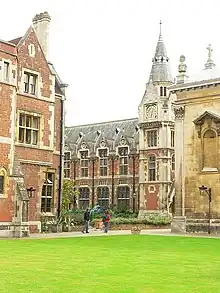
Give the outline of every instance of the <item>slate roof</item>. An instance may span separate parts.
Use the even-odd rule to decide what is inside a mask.
[[[138,118],[132,118],[130,119],[118,120],[92,124],[82,125],[78,125],[65,128],[65,148],[73,152],[77,152],[81,147],[82,143],[85,143],[90,150],[94,150],[101,145],[99,144],[104,141],[107,147],[113,149],[120,144],[120,139],[124,138],[127,144],[131,147],[137,147],[139,138],[138,130],[139,132],[138,122]]]

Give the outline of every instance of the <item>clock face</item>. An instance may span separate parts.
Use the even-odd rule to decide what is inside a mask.
[[[156,119],[157,117],[157,106],[155,105],[150,105],[152,106],[148,106],[146,109],[146,118],[149,119]]]

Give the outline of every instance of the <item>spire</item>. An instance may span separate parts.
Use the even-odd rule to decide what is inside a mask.
[[[215,67],[215,65],[213,61],[212,60],[212,52],[213,50],[210,43],[207,48],[208,52],[208,59],[205,65],[205,69],[213,69],[211,68]]]
[[[159,24],[160,26],[159,37],[156,48],[155,52],[154,57],[152,60],[153,63],[149,79],[149,82],[173,82],[172,76],[171,73],[169,66],[169,60],[163,40],[162,35],[162,23],[161,20]]]

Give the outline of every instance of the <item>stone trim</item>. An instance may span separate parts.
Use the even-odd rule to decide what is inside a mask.
[[[162,122],[157,121],[153,121],[151,122],[147,122],[139,123],[140,128],[145,129],[158,128],[162,127]]]
[[[176,119],[183,119],[185,114],[185,106],[178,106],[174,107],[175,120]]]
[[[23,163],[24,164],[38,165],[42,166],[46,166],[50,167],[54,164],[50,162],[35,161],[29,160],[20,159],[19,162]]]

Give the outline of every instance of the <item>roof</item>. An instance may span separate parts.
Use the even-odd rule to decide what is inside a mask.
[[[23,37],[19,37],[17,38],[9,41],[7,42],[12,43],[16,45],[17,45],[22,38]]]
[[[138,145],[138,129],[139,131],[138,122],[138,118],[132,118],[130,119],[118,120],[92,124],[80,125],[68,127],[65,128],[65,138],[66,144],[68,148],[75,151],[81,147],[81,143],[85,142],[90,149],[95,148],[99,146],[99,142],[104,141],[108,147],[113,148],[118,144],[120,139],[124,137],[129,145],[133,147],[134,143]]]
[[[220,78],[220,67],[211,67],[213,68],[208,68],[200,71],[195,74],[194,74],[189,78],[189,82],[207,81],[210,80]]]

